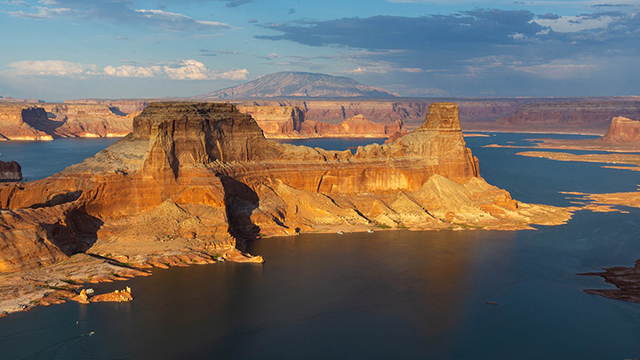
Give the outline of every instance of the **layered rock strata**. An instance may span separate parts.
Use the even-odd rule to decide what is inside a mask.
[[[560,130],[577,132],[598,133],[602,134],[607,129],[611,118],[618,116],[623,116],[633,118],[640,118],[640,101],[621,101],[599,100],[582,101],[536,104],[528,104],[521,107],[513,114],[502,118],[496,121],[496,127],[505,131],[556,131]]]
[[[337,124],[332,124],[320,121],[306,120],[306,112],[299,107],[277,106],[238,106],[239,111],[250,115],[254,118],[264,133],[265,137],[279,139],[312,138],[345,137],[383,138],[392,136],[397,133],[403,135],[407,133],[402,118],[390,124],[377,123],[366,119],[363,115],[356,115]]]
[[[40,107],[28,105],[7,104],[9,105],[0,105],[0,139],[5,140],[13,140],[34,141],[53,140],[52,136],[44,131],[38,129],[33,125],[48,121],[46,111]]]
[[[56,138],[83,137],[121,137],[132,131],[132,119],[140,112],[124,113],[117,108],[104,105],[86,104],[0,104],[0,140],[16,140],[33,141],[52,140]]]
[[[613,118],[606,134],[602,139],[603,142],[612,143],[623,143],[640,142],[640,121],[636,121],[625,117],[618,116]]]
[[[265,139],[263,132],[253,119],[230,104],[192,103],[153,103],[135,119],[132,133],[96,155],[49,178],[25,184],[0,186],[0,227],[0,271],[11,272],[55,263],[77,253],[86,252],[106,257],[136,258],[181,252],[219,254],[231,251],[242,241],[264,236],[317,231],[362,231],[373,228],[452,229],[475,228],[498,229],[525,229],[534,224],[561,224],[571,217],[567,210],[548,206],[523,204],[512,199],[508,192],[489,185],[480,176],[477,160],[466,146],[461,132],[457,105],[450,103],[431,105],[422,127],[389,144],[368,146],[341,152],[283,144]]]

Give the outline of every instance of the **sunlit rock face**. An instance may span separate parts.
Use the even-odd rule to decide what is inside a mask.
[[[240,111],[253,117],[264,132],[265,137],[275,139],[332,137],[355,138],[382,138],[389,137],[397,133],[401,136],[407,132],[401,117],[389,125],[368,120],[363,114],[356,115],[336,124],[319,121],[307,120],[305,111],[299,107],[279,106],[237,106]]]
[[[43,121],[47,121],[47,115],[44,109],[32,105],[20,104],[2,104],[0,107],[0,139],[5,140],[39,141],[42,140],[53,140],[52,136],[43,131],[37,129],[31,124],[36,124]]]
[[[606,134],[602,139],[604,142],[619,143],[640,142],[640,121],[636,121],[625,117],[618,116],[613,118],[610,126]]]
[[[19,103],[0,104],[0,140],[42,141],[57,138],[65,138],[84,137],[88,138],[107,137],[121,137],[131,132],[132,118],[140,112],[128,114],[122,113],[118,108],[95,104],[50,104],[40,103],[36,105]]]
[[[477,160],[466,146],[460,128],[457,106],[452,103],[432,104],[422,127],[387,144],[376,144],[341,152],[282,144],[266,139],[257,123],[230,103],[152,103],[134,120],[132,133],[94,156],[42,181],[0,186],[0,204],[4,208],[0,222],[0,271],[14,271],[54,263],[72,254],[85,251],[131,257],[172,252],[225,252],[247,240],[262,236],[338,230],[363,231],[375,227],[392,228],[435,229],[464,228],[522,229],[534,224],[559,224],[569,219],[569,211],[552,207],[519,203],[512,199],[508,192],[489,185],[480,177]]]

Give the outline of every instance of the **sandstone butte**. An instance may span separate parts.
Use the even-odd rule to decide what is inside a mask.
[[[100,281],[100,271],[114,273],[113,268],[106,268],[99,263],[126,264],[125,270],[219,261],[262,262],[261,258],[241,253],[245,241],[264,236],[289,235],[306,232],[366,231],[373,228],[444,229],[531,229],[531,225],[558,225],[570,220],[572,210],[543,205],[533,205],[514,201],[508,192],[488,184],[480,177],[477,159],[466,146],[461,131],[456,103],[431,104],[423,126],[389,144],[361,146],[355,151],[333,151],[279,143],[266,139],[255,121],[231,104],[199,103],[153,103],[134,119],[133,132],[92,157],[46,179],[27,183],[0,184],[0,293],[12,291],[28,278],[44,281],[42,277],[70,278],[77,282]],[[140,274],[125,272],[114,279]]]
[[[602,141],[608,143],[627,143],[640,142],[640,121],[636,121],[625,117],[618,116],[613,118],[605,136],[602,137]]]

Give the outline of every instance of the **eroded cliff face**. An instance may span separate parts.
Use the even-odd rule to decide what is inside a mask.
[[[263,131],[267,138],[276,138],[301,137],[300,132],[305,119],[305,112],[298,107],[278,106],[238,106],[238,110],[253,117]]]
[[[592,100],[590,101],[582,101],[524,105],[513,114],[500,119],[496,121],[496,127],[505,131],[555,131],[559,130],[572,131],[595,132],[604,133],[613,117],[622,116],[633,118],[640,118],[640,101],[624,101]]]
[[[619,116],[612,119],[611,124],[606,134],[602,139],[604,142],[621,143],[640,142],[640,121],[637,121],[624,117]]]
[[[282,139],[342,137],[386,138],[398,133],[403,136],[407,131],[401,118],[390,124],[377,123],[366,119],[363,115],[356,115],[337,124],[333,124],[321,121],[306,120],[306,111],[298,107],[280,106],[238,106],[239,111],[250,115],[255,119],[267,138]]]
[[[49,178],[40,181],[0,186],[0,202],[3,206],[0,239],[0,271],[17,271],[58,261],[74,253],[87,251],[104,256],[142,257],[173,252],[193,252],[220,253],[231,251],[243,241],[265,236],[318,231],[362,231],[373,228],[450,229],[454,228],[523,229],[533,224],[561,224],[571,217],[567,210],[547,206],[523,204],[512,199],[508,192],[489,185],[480,176],[477,160],[466,146],[461,132],[456,103],[431,104],[423,126],[389,144],[362,146],[354,153],[347,151],[339,152],[277,143],[266,139],[257,123],[231,104],[193,103],[152,103],[135,119],[132,133],[96,155]]]
[[[4,104],[0,104],[0,139],[5,140],[24,140],[28,141],[37,140],[53,140],[52,136],[41,130],[37,129],[35,125],[48,121],[46,111],[40,107],[30,105]]]
[[[121,112],[118,108],[95,104],[39,104],[35,105],[23,104],[0,104],[0,139],[7,140],[22,140],[31,141],[52,140],[56,138],[83,137],[121,137],[132,131],[132,120],[139,112],[133,112],[129,114]]]
[[[438,99],[400,100],[319,100],[315,99],[303,100],[269,100],[257,99],[250,101],[234,101],[234,103],[245,106],[276,107],[281,106],[301,108],[305,113],[307,121],[314,121],[328,123],[334,125],[356,116],[361,115],[375,123],[390,124],[399,120],[412,129],[421,125],[426,115],[430,104],[442,101]],[[460,110],[460,116],[463,123],[492,121],[516,112],[520,106],[528,103],[545,101],[545,99],[479,99],[475,100],[457,100]]]

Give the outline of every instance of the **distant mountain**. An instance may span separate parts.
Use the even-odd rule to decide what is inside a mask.
[[[392,98],[400,96],[385,89],[364,85],[348,77],[341,77],[324,74],[300,72],[280,72],[267,75],[250,82],[241,85],[212,92],[197,98],[222,99],[273,98],[277,97],[282,98]]]

